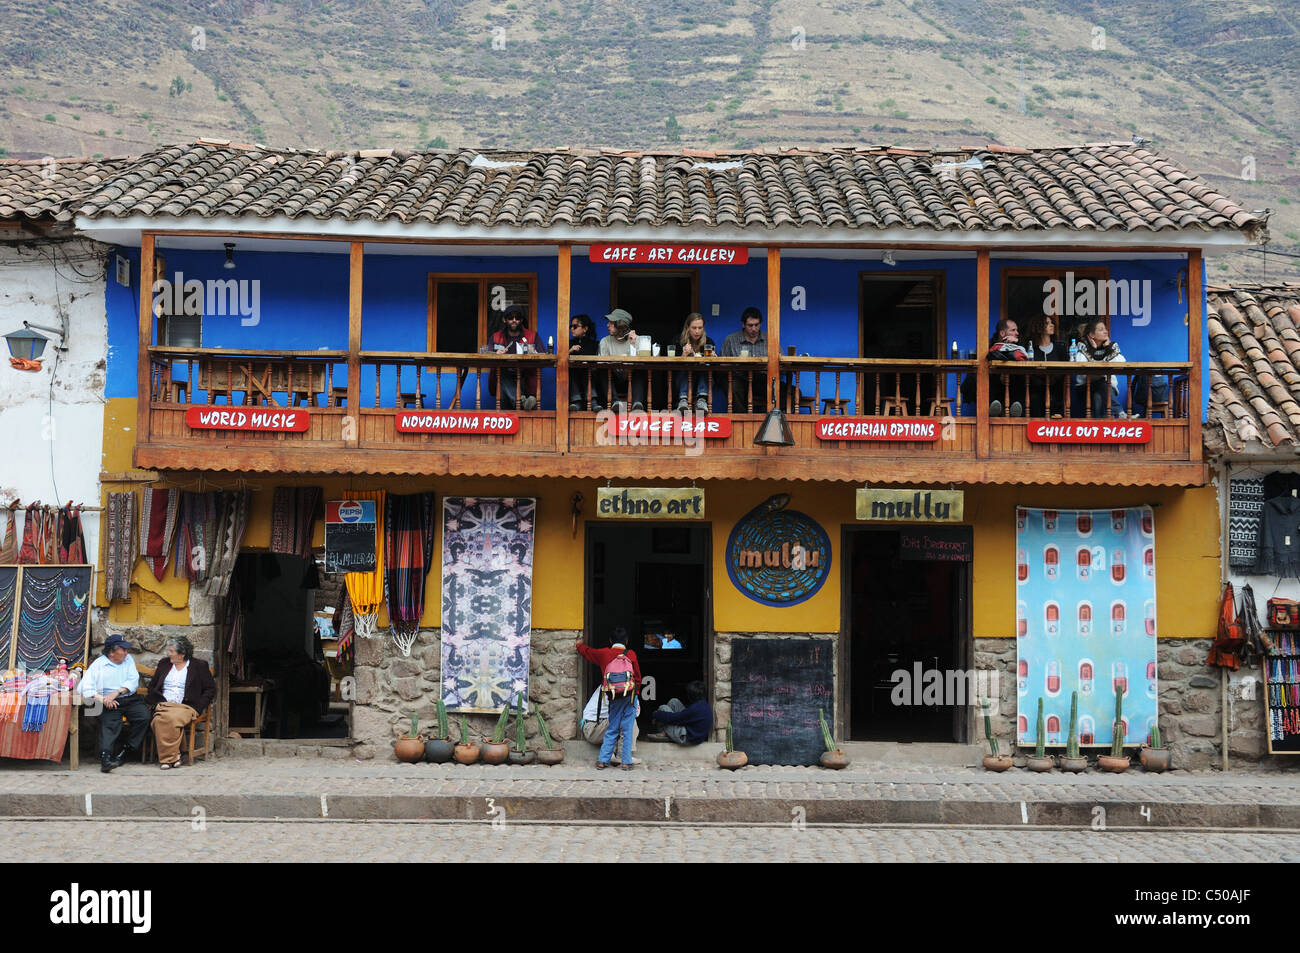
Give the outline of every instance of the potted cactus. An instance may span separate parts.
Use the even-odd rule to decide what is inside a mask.
[[[539,705],[534,712],[540,736],[544,746],[536,752],[538,762],[543,765],[552,766],[562,762],[565,754],[564,749],[555,745],[544,720]]]
[[[411,725],[409,734],[397,739],[394,743],[394,752],[398,760],[407,763],[416,763],[422,760],[424,753],[424,743],[418,733],[418,718],[414,713],[411,717]]]
[[[820,763],[825,767],[838,770],[848,766],[850,761],[846,754],[835,745],[833,735],[826,721],[823,710],[819,709],[819,720],[825,749],[820,758]]]
[[[1122,693],[1116,690],[1115,697],[1115,716],[1113,724],[1112,743],[1110,755],[1099,755],[1098,763],[1104,770],[1114,773],[1123,773],[1130,765],[1131,759],[1123,754],[1125,735],[1124,725],[1122,719]]]
[[[479,745],[470,740],[466,717],[462,714],[460,720],[460,742],[455,745],[454,752],[454,759],[461,764],[471,764],[476,762],[480,759],[481,750]]]
[[[443,701],[440,697],[437,702],[437,735],[426,742],[424,748],[424,759],[431,763],[446,763],[452,759],[454,752],[454,745],[450,738],[450,734],[446,709]]]
[[[1152,725],[1151,738],[1151,744],[1141,746],[1139,753],[1139,760],[1145,771],[1155,773],[1162,773],[1171,767],[1171,751],[1162,745],[1157,715]]]
[[[1078,736],[1077,691],[1073,691],[1071,697],[1071,706],[1068,735],[1065,754],[1059,758],[1059,766],[1062,770],[1077,773],[1085,770],[1087,763],[1086,759],[1080,755]]]
[[[1007,754],[1000,754],[998,741],[992,732],[989,701],[985,699],[983,704],[985,733],[990,749],[990,754],[984,756],[982,763],[986,770],[997,772],[1007,771],[1013,765],[1012,755]]]
[[[507,761],[509,754],[509,744],[505,739],[512,706],[507,701],[499,717],[490,740],[483,742],[481,760],[487,764],[499,765]]]
[[[524,718],[523,694],[521,692],[516,701],[516,748],[509,753],[509,762],[513,765],[531,765],[538,759],[535,752],[527,750],[526,737],[526,729]]]
[[[732,724],[730,718],[726,727],[725,742],[725,750],[718,755],[717,760],[720,767],[731,770],[736,770],[743,767],[747,764],[747,755],[742,751],[735,750]]]
[[[1045,741],[1043,703],[1043,699],[1039,696],[1037,710],[1035,755],[1026,760],[1028,769],[1035,772],[1043,772],[1050,771],[1054,765],[1054,759],[1045,753]]]

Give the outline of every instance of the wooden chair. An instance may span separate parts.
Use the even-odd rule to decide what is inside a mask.
[[[204,740],[199,752],[206,760],[212,749],[212,736],[211,721],[212,705],[190,723],[188,727],[187,749],[188,765],[193,766],[195,759],[196,730],[201,725],[204,731]],[[137,662],[136,667],[141,677],[141,684],[137,691],[138,695],[147,695],[149,689],[145,682],[146,678],[151,681],[155,673],[155,669],[146,667]],[[152,721],[141,746],[141,763],[151,761],[151,749],[154,743]]]

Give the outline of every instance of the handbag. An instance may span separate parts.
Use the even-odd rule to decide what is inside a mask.
[[[1278,598],[1270,598],[1267,605],[1268,611],[1269,627],[1277,629],[1300,630],[1300,601]]]

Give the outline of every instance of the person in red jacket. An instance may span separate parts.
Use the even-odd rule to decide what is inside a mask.
[[[609,700],[609,726],[605,733],[596,765],[597,770],[608,767],[617,741],[625,755],[621,766],[623,770],[632,770],[634,760],[628,755],[633,750],[635,721],[641,680],[641,673],[635,652],[626,648],[627,633],[624,627],[618,626],[614,629],[610,647],[600,649],[585,645],[580,639],[576,644],[576,649],[581,656],[599,667],[603,683],[605,673],[612,663],[625,657],[631,668],[631,691],[613,693]]]

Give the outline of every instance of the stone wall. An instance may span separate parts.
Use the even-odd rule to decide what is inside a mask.
[[[1174,768],[1201,770],[1221,767],[1222,697],[1219,671],[1205,665],[1211,642],[1205,639],[1161,639],[1157,644],[1160,722],[1163,745],[1172,749]],[[1267,753],[1263,683],[1257,666],[1231,673],[1228,696],[1230,770],[1233,762],[1259,762]],[[975,667],[998,671],[1001,684],[998,711],[993,714],[993,731],[1003,749],[1014,750],[1016,707],[1016,645],[1014,639],[976,639]],[[971,735],[972,741],[983,741],[982,722]]]
[[[828,640],[837,647],[838,633],[749,633],[719,632],[714,635],[714,731],[710,741],[725,741],[725,728],[731,715],[732,701],[731,668],[731,649],[733,640],[742,639],[815,638]],[[839,652],[832,649],[834,683],[839,684]],[[836,728],[836,738],[842,738],[843,726]]]
[[[408,657],[404,657],[390,635],[356,639],[353,733],[357,758],[392,758],[391,741],[409,731],[411,714],[417,715],[422,733],[435,729],[441,654],[440,629],[421,629]],[[550,735],[557,742],[576,738],[580,701],[578,697],[579,658],[573,646],[581,634],[573,630],[534,630],[531,637],[529,690],[530,710],[539,704]],[[466,716],[471,737],[491,737],[498,716],[471,714]],[[534,717],[525,719],[530,742],[540,737]],[[459,715],[448,713],[453,739],[458,738]]]

